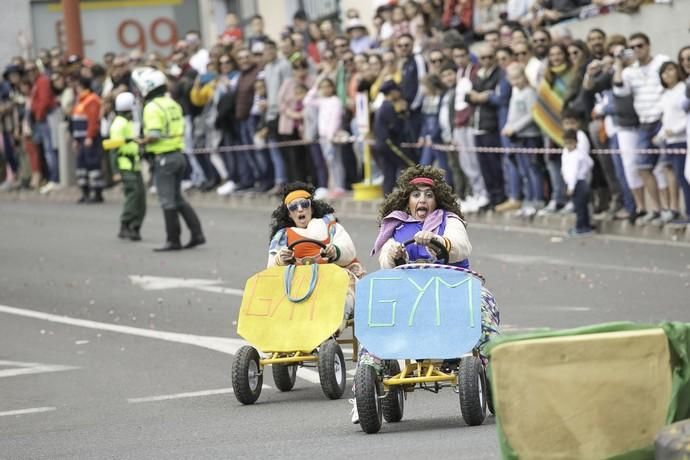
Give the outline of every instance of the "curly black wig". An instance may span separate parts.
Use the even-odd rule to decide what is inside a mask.
[[[384,217],[392,212],[397,210],[409,212],[408,207],[410,194],[418,188],[409,182],[413,179],[420,177],[431,178],[434,182],[433,189],[436,201],[437,208],[452,212],[458,215],[464,222],[464,217],[461,211],[459,203],[459,199],[454,193],[452,189],[445,181],[445,173],[443,170],[430,166],[415,165],[403,170],[397,181],[397,189],[386,197],[379,210],[378,222],[380,224]]]
[[[289,213],[284,201],[288,194],[297,190],[305,190],[313,197],[316,189],[313,185],[297,181],[285,185],[281,197],[281,204],[271,213],[270,234],[269,241],[280,229],[296,226],[295,222],[290,218]],[[312,218],[321,218],[328,214],[336,212],[328,203],[320,200],[315,200],[311,199]]]

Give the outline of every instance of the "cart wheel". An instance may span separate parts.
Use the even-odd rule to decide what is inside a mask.
[[[462,417],[468,425],[473,426],[481,425],[485,419],[486,413],[486,380],[483,366],[479,358],[473,356],[461,359],[458,377],[459,398]]]
[[[382,402],[382,408],[383,418],[389,423],[399,422],[403,418],[405,395],[403,387],[398,385],[392,387],[388,387],[388,391]],[[399,374],[401,370],[397,360],[386,361],[386,366],[388,370],[388,375],[393,376]]]
[[[366,433],[371,434],[376,433],[380,430],[382,422],[382,404],[379,395],[379,384],[377,372],[372,366],[366,365],[362,365],[357,368],[355,379],[355,401],[359,418],[359,423],[362,430]]]
[[[343,395],[346,385],[346,371],[345,362],[340,345],[335,340],[331,339],[321,345],[318,352],[318,365],[320,381],[323,392],[330,399],[338,399]]]
[[[284,365],[276,364],[272,366],[272,370],[273,380],[278,390],[282,392],[290,391],[295,386],[297,365]]]
[[[245,404],[253,404],[259,397],[261,393],[263,380],[263,376],[259,362],[260,360],[257,350],[250,346],[243,346],[237,352],[232,363],[232,383],[235,396],[240,403]]]

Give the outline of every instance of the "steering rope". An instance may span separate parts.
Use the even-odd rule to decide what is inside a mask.
[[[297,303],[302,302],[310,297],[315,289],[318,278],[318,264],[311,264],[311,278],[307,292],[302,297],[296,298],[292,297],[291,292],[292,281],[293,281],[296,265],[292,264],[286,267],[284,279],[284,288],[285,294],[290,302]]]

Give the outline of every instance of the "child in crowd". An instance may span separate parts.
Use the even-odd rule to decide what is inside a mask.
[[[297,120],[299,130],[303,139],[307,141],[316,141],[318,136],[318,112],[316,108],[312,107],[305,107],[304,100],[308,92],[307,86],[300,83],[295,86],[294,93],[295,104],[290,114]],[[313,168],[309,175],[312,176],[312,183],[317,187],[314,194],[314,199],[320,200],[328,197],[328,169],[322,153],[320,144],[316,142],[311,142],[308,147],[311,160],[309,166]]]
[[[422,112],[424,120],[422,128],[418,142],[422,148],[421,156],[419,165],[430,165],[437,161],[439,167],[445,171],[446,182],[453,188],[453,179],[448,162],[447,153],[432,147],[432,144],[438,144],[442,143],[441,130],[439,116],[444,88],[440,79],[437,75],[429,74],[422,81],[422,92],[424,96],[422,107]]]
[[[564,145],[562,155],[561,173],[567,188],[567,193],[574,205],[576,216],[576,225],[568,231],[568,236],[582,236],[590,234],[594,231],[590,221],[589,206],[591,174],[594,163],[590,155],[590,144],[585,133],[580,130],[566,129],[563,136]]]
[[[523,148],[539,148],[543,146],[541,133],[532,116],[532,109],[537,99],[537,92],[529,83],[525,74],[524,65],[515,63],[510,65],[507,70],[508,77],[512,90],[507,120],[501,134],[509,139],[512,147]],[[518,210],[516,215],[522,217],[533,217],[539,209],[544,208],[544,175],[538,163],[538,155],[525,153],[517,153],[516,156],[518,169],[522,179],[525,199],[522,204],[522,208]]]
[[[343,111],[343,106],[341,101],[337,96],[334,82],[328,78],[320,78],[305,96],[303,105],[317,107],[318,111],[317,122],[321,148],[327,164],[331,183],[329,194],[329,198],[338,198],[345,194],[345,171],[340,146],[332,141],[340,128]]]

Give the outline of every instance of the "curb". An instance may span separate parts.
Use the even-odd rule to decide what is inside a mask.
[[[574,215],[557,214],[544,216],[536,216],[531,219],[518,218],[506,213],[489,212],[480,214],[467,215],[469,222],[498,227],[530,228],[563,233],[574,225]],[[690,225],[667,225],[662,228],[651,226],[638,227],[625,221],[596,221],[599,235],[612,235],[675,242],[690,242]],[[280,201],[275,197],[249,192],[220,196],[213,192],[205,193],[194,191],[184,193],[192,204],[199,207],[226,207],[232,209],[252,209],[272,211]],[[80,195],[79,189],[74,186],[42,195],[34,191],[16,191],[0,193],[0,202],[76,202]],[[338,215],[345,217],[367,218],[376,219],[381,200],[369,201],[356,201],[349,197],[329,200],[337,211]],[[124,200],[119,186],[103,191],[106,201],[119,203]],[[153,203],[157,206],[155,196],[148,194],[147,198],[149,206]]]

